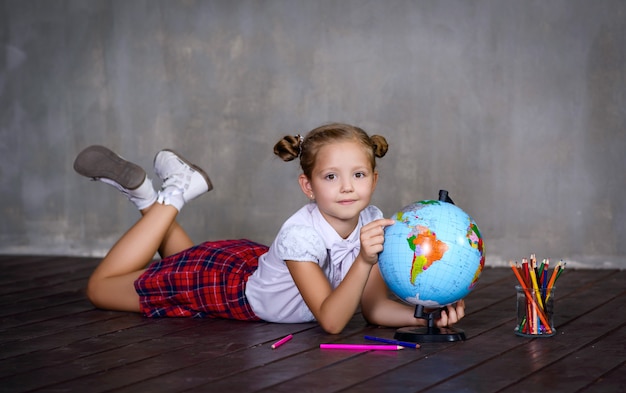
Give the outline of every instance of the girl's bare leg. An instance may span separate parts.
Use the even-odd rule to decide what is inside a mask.
[[[185,250],[193,246],[194,244],[184,229],[179,225],[177,221],[174,221],[171,225],[166,234],[158,250],[160,256],[163,258],[170,256]]]
[[[90,301],[96,306],[101,308],[124,311],[139,311],[139,297],[134,287],[134,282],[143,272],[152,259],[159,248],[163,248],[164,252],[176,250],[187,245],[192,242],[179,225],[174,223],[178,212],[174,206],[156,203],[144,210],[143,217],[119,239],[92,274],[88,282],[87,295]]]

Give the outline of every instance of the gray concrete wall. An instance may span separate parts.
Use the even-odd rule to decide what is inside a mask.
[[[626,185],[626,2],[619,0],[483,1],[327,0],[209,1],[45,1],[0,1],[0,212],[0,252],[100,255],[139,217],[134,207],[113,189],[78,176],[71,167],[76,153],[89,144],[104,144],[151,170],[152,158],[161,147],[173,147],[207,169],[217,189],[186,206],[179,219],[195,240],[242,237],[269,243],[284,219],[307,201],[297,187],[298,164],[282,162],[272,154],[273,144],[284,134],[303,133],[325,122],[350,122],[389,138],[390,152],[380,163],[380,183],[374,202],[388,215],[414,200],[436,198],[439,188],[448,189],[456,203],[475,218],[485,238],[488,265],[536,254],[540,258],[564,259],[591,267],[626,266],[626,204],[622,196]]]

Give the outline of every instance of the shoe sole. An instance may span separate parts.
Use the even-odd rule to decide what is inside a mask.
[[[94,145],[86,148],[77,155],[73,166],[75,171],[81,175],[96,180],[100,178],[106,178],[115,181],[121,186],[129,190],[137,189],[144,181],[146,177],[146,172],[139,166],[122,158],[111,150],[103,146]]]
[[[213,185],[208,175],[203,169],[184,158],[184,157],[174,150],[170,149],[164,149],[161,151],[166,151],[171,153],[175,155],[178,159],[190,167],[201,175],[202,175],[204,179],[208,186],[208,188],[207,192],[212,190],[213,189]],[[155,163],[156,161],[156,155],[154,161]]]

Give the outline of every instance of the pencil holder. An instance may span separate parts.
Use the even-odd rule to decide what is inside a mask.
[[[552,337],[556,332],[553,321],[554,309],[554,296],[555,286],[549,292],[545,289],[535,288],[526,288],[518,285],[516,286],[517,314],[517,318],[516,325],[514,330],[516,335],[524,337]]]

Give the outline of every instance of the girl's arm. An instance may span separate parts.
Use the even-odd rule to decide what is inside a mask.
[[[415,306],[410,305],[394,300],[389,297],[389,291],[376,264],[371,272],[362,297],[361,305],[363,314],[366,320],[372,324],[390,327],[421,326],[427,324],[424,319],[414,318]],[[449,305],[446,310],[442,311],[441,316],[435,324],[440,327],[452,325],[465,316],[465,308],[464,301],[462,300],[453,305]]]
[[[286,261],[287,266],[304,300],[318,322],[325,331],[332,334],[340,333],[355,313],[358,307],[373,266],[377,261],[377,255],[381,251],[384,238],[383,226],[393,224],[394,220],[380,219],[365,225],[361,230],[360,236],[361,248],[359,254],[341,283],[333,291],[328,279],[319,266],[313,262]]]
[[[296,285],[309,308],[322,328],[331,335],[340,333],[355,313],[372,266],[361,261],[357,258],[344,279],[337,288],[333,291],[328,279],[319,266],[313,262],[286,261],[287,265]]]

